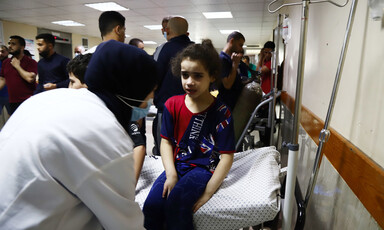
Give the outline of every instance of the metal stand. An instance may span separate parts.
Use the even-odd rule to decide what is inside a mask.
[[[286,6],[298,5],[302,5],[301,24],[300,41],[299,52],[298,69],[296,87],[295,104],[295,108],[293,130],[293,138],[292,143],[288,144],[287,145],[289,149],[288,163],[287,168],[288,168],[286,181],[286,185],[283,214],[283,229],[292,229],[292,224],[291,222],[292,218],[294,195],[296,179],[296,173],[298,157],[299,146],[298,142],[298,138],[300,123],[301,105],[303,81],[303,77],[305,62],[306,40],[307,36],[308,14],[309,8],[309,3],[318,3],[327,2],[342,8],[344,6],[348,3],[348,0],[342,6],[336,3],[328,0],[314,1],[304,0],[301,2],[286,4],[281,5],[281,6],[274,10],[270,10],[270,6],[278,0],[273,0],[268,6],[268,12],[273,13]]]
[[[310,178],[309,183],[306,194],[304,203],[305,207],[307,207],[316,182],[317,177],[320,164],[320,159],[323,146],[328,140],[330,135],[330,131],[328,129],[331,118],[333,111],[336,98],[340,81],[340,77],[344,64],[346,53],[346,48],[348,47],[351,31],[352,23],[353,23],[356,10],[357,0],[352,0],[352,3],[347,25],[345,36],[341,53],[335,78],[334,84],[326,118],[325,122],[324,127],[321,131],[319,138],[319,145],[317,151],[313,170]]]
[[[302,3],[301,29],[300,38],[300,42],[299,57],[297,79],[296,86],[294,122],[293,125],[293,140],[291,145],[294,148],[289,148],[288,165],[287,180],[284,204],[283,215],[283,229],[291,229],[292,224],[291,224],[293,208],[294,198],[295,185],[296,181],[296,175],[298,156],[299,146],[298,142],[298,138],[300,123],[301,105],[303,82],[303,75],[304,71],[306,43],[308,18],[308,7],[309,1],[305,0]]]

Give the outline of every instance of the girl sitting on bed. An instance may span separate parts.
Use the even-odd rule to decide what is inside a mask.
[[[193,213],[208,201],[219,187],[229,171],[233,161],[233,154],[235,150],[233,123],[231,113],[226,105],[211,95],[209,91],[210,84],[214,82],[219,76],[221,67],[219,57],[210,40],[205,40],[200,44],[192,44],[182,51],[172,62],[172,71],[175,76],[181,76],[181,82],[186,94],[172,97],[166,101],[161,128],[161,144],[160,150],[165,171],[155,181],[145,202],[143,209],[145,219],[144,227],[149,230],[158,229],[171,229],[184,230],[193,229]]]

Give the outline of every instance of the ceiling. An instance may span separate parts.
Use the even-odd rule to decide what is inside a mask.
[[[131,35],[126,40],[136,37],[146,41],[153,41],[158,44],[145,46],[153,48],[166,41],[159,30],[150,30],[142,26],[145,25],[160,25],[163,17],[170,15],[179,15],[183,16],[188,20],[190,37],[192,41],[200,42],[202,38],[210,38],[216,48],[221,48],[225,46],[227,35],[221,34],[219,30],[239,30],[245,37],[247,46],[262,45],[271,38],[273,28],[276,23],[277,15],[268,13],[267,6],[270,1],[264,0],[149,0],[111,0],[131,10],[119,12],[126,17],[126,34]],[[0,19],[27,24],[56,31],[74,33],[91,36],[99,37],[98,18],[101,12],[85,6],[84,3],[90,3],[105,2],[110,0],[0,0]],[[230,19],[206,19],[201,12],[212,12],[215,11],[230,11],[234,17]],[[68,27],[52,24],[51,21],[72,20],[86,25],[82,27]]]

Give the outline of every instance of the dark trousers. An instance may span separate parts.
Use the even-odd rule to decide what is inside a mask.
[[[162,173],[157,179],[153,185],[149,194],[144,204],[143,211],[145,219],[144,222],[144,227],[148,230],[156,230],[160,229],[175,230],[193,230],[193,207],[196,202],[203,193],[209,180],[213,174],[204,168],[196,167],[181,177],[180,175],[177,183],[170,193],[168,198],[162,198],[163,189],[166,178],[165,172]]]
[[[2,114],[3,107],[5,106],[5,107],[7,111],[9,115],[10,113],[10,109],[9,98],[7,97],[0,97],[0,114]]]
[[[10,112],[9,110],[11,116],[21,104],[23,102],[19,102],[17,103],[10,103]]]

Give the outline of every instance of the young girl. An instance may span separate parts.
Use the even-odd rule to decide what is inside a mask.
[[[183,88],[187,94],[172,97],[166,102],[162,121],[160,150],[165,171],[156,180],[146,200],[143,209],[145,220],[144,227],[149,230],[156,229],[171,229],[184,230],[193,229],[193,213],[208,201],[219,187],[230,169],[233,161],[233,154],[235,149],[234,138],[234,133],[231,114],[227,106],[212,96],[209,91],[209,87],[219,76],[221,67],[219,57],[210,40],[206,40],[201,44],[192,44],[182,51],[172,62],[173,72],[176,77],[181,75]]]

